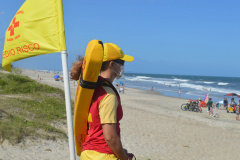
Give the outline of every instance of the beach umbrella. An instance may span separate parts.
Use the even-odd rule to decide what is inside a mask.
[[[57,75],[54,75],[54,78],[59,78],[61,76]]]
[[[123,85],[123,82],[119,81],[116,82],[121,84],[119,85]]]
[[[240,97],[240,95],[239,95],[235,93],[231,93],[224,95],[227,96],[235,96]]]

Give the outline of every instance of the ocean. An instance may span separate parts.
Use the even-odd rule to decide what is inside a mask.
[[[129,73],[125,73],[123,77],[118,80],[114,80],[113,84],[116,85],[117,81],[121,81],[125,87],[141,89],[146,90],[150,90],[153,86],[153,90],[162,93],[162,95],[174,97],[179,97],[179,88],[181,91],[181,98],[190,99],[196,99],[200,98],[203,100],[206,94],[209,94],[209,96],[213,101],[214,103],[225,100],[223,98],[227,98],[230,103],[232,96],[225,96],[226,94],[231,93],[235,93],[240,95],[240,77],[228,77],[206,76],[180,75],[155,74],[151,74]],[[46,72],[62,74],[62,71],[50,70],[41,70],[39,71]],[[236,102],[238,103],[240,99],[239,97],[234,97]]]
[[[240,77],[226,77],[204,76],[180,75],[153,74],[125,73],[123,77],[119,80],[127,87],[140,89],[147,90],[151,90],[152,86],[154,91],[162,92],[162,95],[170,96],[175,97],[179,97],[179,89],[181,89],[181,98],[192,99],[196,99],[200,98],[203,99],[207,93],[211,99],[212,97],[213,102],[223,101],[224,98],[227,98],[229,102],[232,97],[225,96],[226,94],[231,93],[236,93],[240,95]],[[235,97],[235,102],[238,102],[239,98]],[[117,82],[117,80],[114,80],[114,86]]]

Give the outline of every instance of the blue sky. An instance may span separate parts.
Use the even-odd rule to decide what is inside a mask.
[[[238,67],[240,64],[240,0],[123,0],[119,1],[113,0],[93,0],[89,1],[79,0],[63,0],[66,41],[69,54],[68,61],[70,67],[72,62],[74,62],[77,55],[83,55],[89,41],[93,39],[98,39],[104,42],[110,42],[119,45],[125,53],[135,57],[134,62],[126,63],[125,72],[136,73],[174,74],[187,75],[228,76],[239,77]],[[44,69],[61,70],[61,53],[52,53],[23,60],[13,63],[14,66],[23,68]],[[0,0],[0,50],[3,51],[4,39],[5,33],[12,19],[19,8],[23,4],[24,0]],[[3,60],[1,55],[0,61]]]

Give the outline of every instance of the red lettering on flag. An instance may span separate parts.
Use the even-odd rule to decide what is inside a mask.
[[[8,41],[13,41],[13,38],[9,38],[9,39],[6,40]]]
[[[16,36],[15,39],[18,39],[20,36],[20,34]]]
[[[16,47],[18,55],[20,51],[21,54],[22,52],[20,47]]]
[[[27,45],[24,45],[23,48],[25,49],[24,52],[28,52],[28,48]]]
[[[11,56],[13,56],[17,53],[18,54],[25,54],[23,53],[28,54],[24,52],[34,52],[34,50],[38,50],[40,49],[40,45],[37,43],[33,43],[31,44],[30,42],[30,44],[17,47],[14,49],[7,50],[3,51],[3,59],[7,58]]]
[[[13,49],[8,50],[10,51],[4,51],[3,54],[3,59],[9,57],[10,56],[14,56],[15,54],[15,50]]]
[[[34,46],[33,44],[29,44],[28,47],[30,51],[34,51]],[[33,47],[31,47],[32,45]]]
[[[34,43],[34,49],[38,50],[39,48],[40,50],[40,45],[38,43]],[[36,44],[38,47],[37,49],[35,46]]]
[[[13,49],[11,49],[11,55],[15,55],[15,50]]]
[[[16,15],[19,14],[24,14],[24,11],[18,11],[16,14]]]
[[[3,51],[3,60],[5,57],[5,53],[4,52],[6,51]]]

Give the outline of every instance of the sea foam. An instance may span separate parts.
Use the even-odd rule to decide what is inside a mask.
[[[189,81],[190,80],[183,79],[179,79],[175,78],[172,80],[185,82]]]
[[[214,84],[216,82],[210,82],[206,81],[202,83],[209,84]]]
[[[230,83],[227,83],[219,82],[218,85],[228,85]]]

